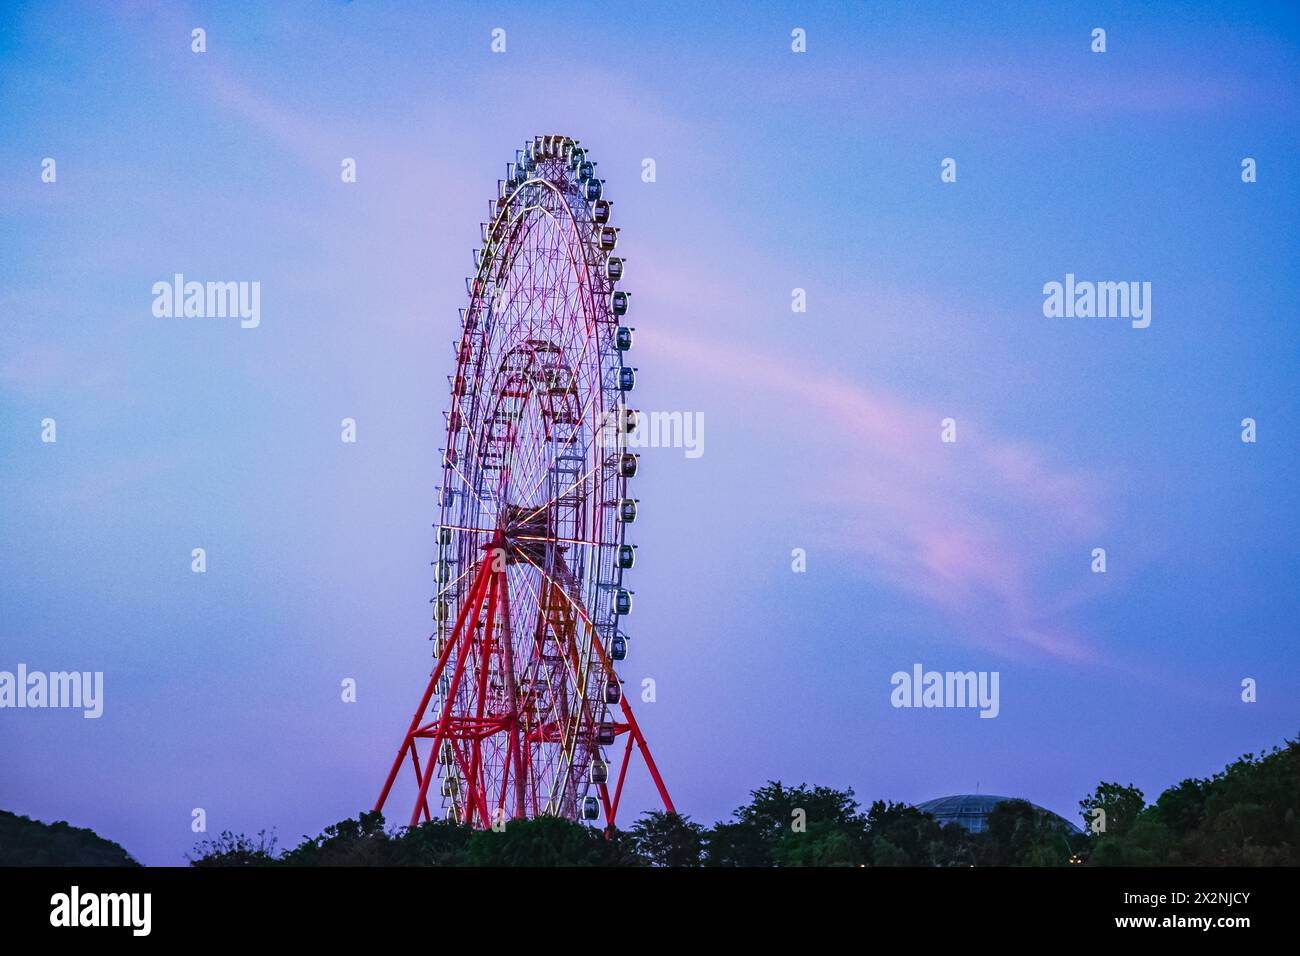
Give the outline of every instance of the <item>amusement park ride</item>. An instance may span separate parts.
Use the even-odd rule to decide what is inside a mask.
[[[636,428],[636,413],[624,403],[635,384],[635,370],[624,363],[634,331],[623,323],[631,297],[617,288],[625,263],[613,254],[619,238],[593,162],[574,139],[552,134],[533,138],[507,167],[477,251],[450,387],[435,566],[433,670],[377,802],[382,811],[404,763],[410,762],[418,786],[409,825],[432,819],[431,801],[439,799],[446,818],[482,828],[507,819],[548,815],[614,824],[633,750],[640,753],[666,810],[674,808],[615,669],[630,647],[622,623],[633,604],[622,578],[635,563],[635,546],[626,543],[626,529],[637,517],[637,500],[627,493],[639,460],[622,439]]]

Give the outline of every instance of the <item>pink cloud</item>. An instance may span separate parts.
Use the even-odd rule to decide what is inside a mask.
[[[637,345],[655,353],[657,362],[743,389],[753,414],[766,430],[785,429],[800,441],[800,451],[818,462],[820,478],[792,490],[833,517],[833,526],[822,530],[826,543],[859,562],[863,573],[941,612],[970,641],[1011,656],[1037,653],[1072,662],[1093,661],[1095,653],[1083,639],[1052,622],[1063,601],[1043,580],[1042,569],[1065,556],[1086,562],[1091,536],[1102,530],[1101,507],[1087,477],[1049,464],[1049,455],[1024,443],[997,438],[975,422],[960,423],[957,444],[940,442],[941,413],[836,376],[785,355],[778,357],[751,346],[726,345],[674,331],[660,330]]]

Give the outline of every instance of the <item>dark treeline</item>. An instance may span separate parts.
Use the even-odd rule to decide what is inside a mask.
[[[277,852],[275,838],[263,833],[254,838],[227,833],[197,845],[190,857],[193,866],[753,866],[833,866],[1300,865],[1300,740],[1265,754],[1244,756],[1210,779],[1188,779],[1168,789],[1150,806],[1138,788],[1103,782],[1079,804],[1085,821],[1104,811],[1105,832],[1080,834],[1022,800],[1003,801],[989,813],[986,833],[972,834],[953,823],[942,827],[933,817],[905,804],[876,801],[863,813],[851,791],[768,782],[727,820],[708,828],[676,814],[649,812],[625,831],[605,831],[554,817],[510,821],[500,830],[473,830],[455,823],[435,821],[412,828],[386,828],[382,815],[373,812],[334,825],[285,852]]]
[[[120,845],[97,835],[90,829],[74,827],[63,821],[48,824],[5,811],[0,811],[0,867],[21,866],[62,866],[66,865],[119,867],[139,865]]]

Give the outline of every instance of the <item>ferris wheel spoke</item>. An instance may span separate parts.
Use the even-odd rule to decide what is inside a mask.
[[[602,546],[601,542],[592,541],[584,539],[572,538],[540,536],[528,536],[520,535],[517,540],[556,543],[568,543],[586,545],[596,547]]]
[[[567,686],[563,681],[557,683],[553,667],[543,658],[543,649],[536,636],[544,627],[545,605],[537,590],[532,585],[525,570],[520,567],[517,576],[522,590],[526,588],[531,597],[529,605],[534,617],[533,630],[534,636],[529,643],[530,656],[527,671],[530,687],[534,688],[532,695],[535,705],[538,700],[537,687],[540,681],[544,681],[546,707],[537,711],[536,730],[543,730],[547,727],[559,727],[563,733],[567,732],[567,716],[566,712]],[[549,776],[554,774],[556,763],[556,748],[544,735],[531,745],[528,752],[535,771]],[[532,755],[550,754],[549,758],[541,762],[541,771],[536,771],[539,762]],[[538,778],[532,789],[535,804],[538,799],[537,788]],[[558,743],[562,749],[565,739],[563,735]]]
[[[449,460],[446,461],[449,468],[460,478],[466,489],[480,504],[485,504],[482,499],[477,493],[473,484],[465,476],[458,466]]]
[[[435,594],[434,600],[441,598],[448,593],[452,593],[456,592],[456,587],[460,581],[473,574],[476,570],[475,565],[470,565],[453,580]]]
[[[568,492],[580,487],[595,470],[594,466],[564,489],[559,492],[549,500],[528,514],[524,520],[526,521],[540,514],[554,504],[556,500]]]
[[[574,724],[566,709],[562,707],[558,713],[553,711],[551,715],[552,724],[559,727],[560,735],[557,757],[561,766],[571,766],[580,728],[585,726],[589,729],[594,728],[597,722],[584,692],[586,683],[586,668],[577,666],[577,655],[571,634],[554,633],[555,641],[562,652],[561,656],[575,687],[579,689],[579,708],[578,723]],[[538,607],[542,609],[550,608],[550,602],[537,596]],[[552,804],[560,796],[553,789],[547,802]],[[565,698],[565,688],[562,684],[559,689],[561,703]],[[548,621],[545,626],[553,630]],[[539,621],[539,631],[544,625]]]
[[[556,455],[557,459],[572,446],[573,439],[582,431],[575,427],[572,431],[570,437],[562,448],[558,450]],[[547,477],[544,472],[538,477],[536,482],[528,488],[525,497],[530,498],[537,492],[542,481]],[[579,424],[585,421],[587,411],[591,409],[595,400],[595,394],[582,410],[579,419]],[[584,457],[586,450],[584,447]]]
[[[532,587],[526,576],[521,573],[520,577],[523,584],[531,593],[533,600],[529,606],[537,611],[538,621],[534,626],[535,632],[540,632],[544,604],[538,590]],[[543,670],[547,684],[548,695],[554,703],[558,698],[560,689],[559,685],[553,684],[550,668],[544,666],[540,666],[536,669]],[[533,648],[537,653],[536,661],[544,665],[541,648],[535,639]]]
[[[582,646],[588,649],[581,660],[582,668],[578,667],[576,661],[570,671],[576,685],[586,691],[586,671],[590,663],[590,646],[597,643],[595,635],[595,626],[580,603],[574,600],[565,588],[524,555],[523,559],[529,563],[550,586],[551,590],[562,596],[582,619],[587,626]],[[576,637],[572,637],[575,651],[578,651]]]

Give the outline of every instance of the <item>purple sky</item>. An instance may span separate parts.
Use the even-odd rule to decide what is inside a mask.
[[[13,5],[0,17],[0,667],[104,671],[105,714],[0,710],[0,808],[92,827],[150,863],[177,863],[192,844],[191,809],[205,808],[209,831],[276,829],[283,844],[371,806],[426,678],[437,449],[470,250],[504,164],[531,134],[565,131],[589,145],[614,206],[636,309],[639,408],[704,413],[706,453],[643,452],[628,686],[653,676],[659,699],[638,711],[679,809],[706,823],[724,817],[767,778],[855,787],[860,797],[915,801],[972,790],[1023,796],[1074,819],[1077,801],[1102,778],[1159,790],[1295,733],[1299,724],[1296,333],[1299,25],[1293,12],[1195,7],[1006,8],[998,14],[835,5],[599,6],[295,4],[272,7]],[[153,317],[151,287],[174,275],[262,283],[262,325]],[[889,676],[912,667],[1001,672],[1001,714],[891,708]],[[1152,282],[1153,323],[1043,317],[1042,286],[1065,277]],[[653,807],[648,779],[636,776],[628,806]],[[358,444],[338,441],[343,416],[358,420]],[[1089,572],[1092,548],[1107,548],[1107,574]],[[190,53],[192,27],[207,29],[208,53]],[[358,183],[340,182],[341,158],[357,159]],[[789,51],[794,26],[808,30],[808,53]],[[44,417],[58,419],[58,443],[39,441]],[[938,441],[943,418],[957,419],[957,444]],[[190,573],[193,547],[207,549],[208,573]],[[958,160],[958,182],[940,183],[942,158]],[[490,30],[507,29],[507,53],[490,53]],[[1106,54],[1088,51],[1095,26],[1108,30]],[[1240,701],[1242,678],[1258,680],[1258,703]],[[1240,181],[1244,156],[1258,160],[1259,182]],[[57,183],[40,182],[42,158],[57,159]],[[791,573],[791,549],[807,550],[808,572]],[[1258,419],[1258,442],[1240,442],[1246,416]],[[808,312],[791,313],[794,287],[807,289]],[[358,703],[339,701],[346,677],[358,681]],[[657,182],[641,182],[642,158],[656,159]]]

